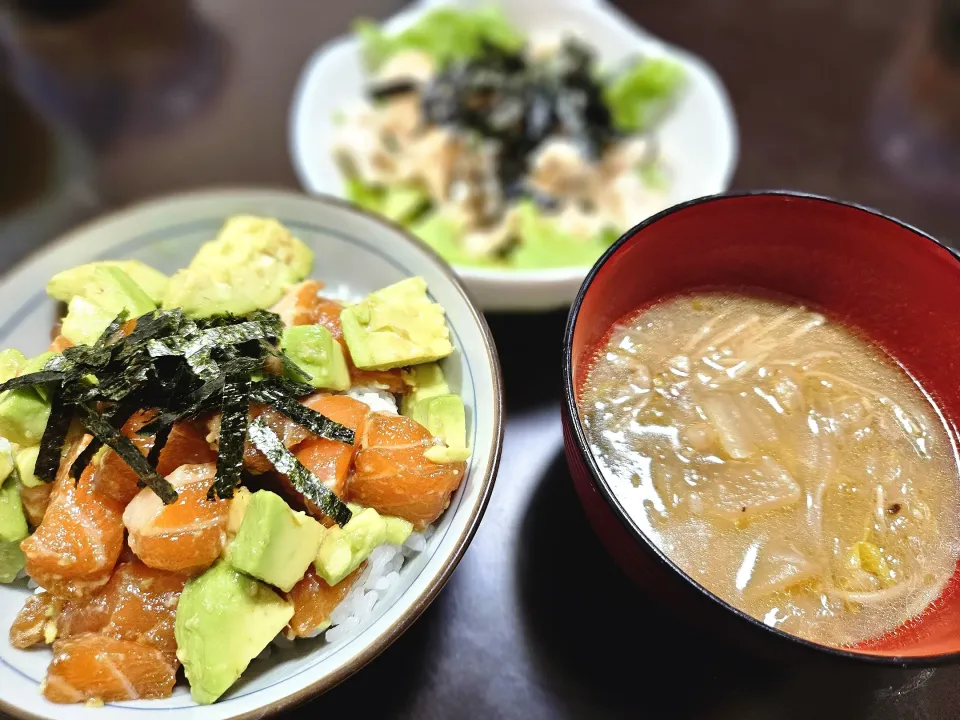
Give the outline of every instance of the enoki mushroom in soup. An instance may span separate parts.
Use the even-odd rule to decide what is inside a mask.
[[[935,406],[903,368],[846,327],[800,305],[741,294],[712,292],[673,297],[638,313],[616,327],[596,357],[581,393],[581,412],[593,450],[615,493],[644,531],[680,568],[716,595],[763,622],[808,639],[837,646],[851,645],[891,632],[924,610],[938,595],[954,572],[960,547],[957,516],[958,470],[954,444]]]

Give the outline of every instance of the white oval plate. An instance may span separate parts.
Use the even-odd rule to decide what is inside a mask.
[[[0,348],[16,347],[30,356],[45,350],[56,307],[43,291],[47,280],[57,271],[98,259],[136,258],[169,273],[187,265],[199,245],[213,237],[227,216],[251,213],[277,218],[316,252],[314,276],[333,286],[343,283],[361,295],[415,274],[426,278],[432,297],[445,308],[456,351],[443,364],[451,386],[465,401],[470,442],[474,450],[464,480],[430,538],[426,550],[403,565],[400,582],[377,605],[372,618],[351,637],[331,645],[322,640],[301,640],[292,651],[275,652],[269,660],[255,661],[241,679],[217,704],[200,708],[192,702],[187,686],[178,685],[173,696],[167,700],[109,704],[102,708],[47,703],[39,691],[51,654],[48,649],[16,650],[6,640],[7,631],[29,591],[25,582],[0,587],[0,711],[31,718],[110,720],[153,716],[181,720],[212,720],[263,716],[292,706],[326,690],[362,667],[399,636],[439,592],[464,552],[484,511],[499,460],[502,436],[500,371],[489,329],[445,264],[419,241],[342,202],[273,191],[227,190],[197,193],[158,200],[98,220],[45,247],[7,275],[0,287]]]
[[[665,57],[683,65],[688,84],[680,102],[658,131],[662,150],[671,165],[674,180],[668,197],[671,204],[727,190],[737,163],[738,133],[732,106],[720,79],[709,65],[693,54],[655,38],[602,0],[512,0],[501,4],[507,18],[526,33],[571,31],[597,49],[602,63],[610,67],[634,55]],[[337,110],[353,105],[363,97],[364,78],[359,41],[352,37],[341,37],[320,48],[307,63],[294,96],[290,114],[289,145],[293,164],[303,187],[310,192],[344,197],[344,181],[333,159],[330,147],[336,131],[333,119]],[[455,268],[483,309],[511,311],[551,309],[570,305],[589,267],[517,271],[459,267]],[[467,8],[489,4],[489,0],[423,0],[384,23],[387,30],[398,31],[416,22],[428,9],[442,5]],[[636,224],[646,218],[637,216]]]

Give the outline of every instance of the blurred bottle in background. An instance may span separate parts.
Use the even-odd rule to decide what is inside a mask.
[[[878,90],[871,120],[871,140],[880,158],[899,180],[921,192],[950,201],[960,198],[960,0],[929,0],[920,6],[916,24],[906,36],[900,51],[884,74]]]
[[[4,172],[0,173],[0,217],[10,215],[31,204],[49,192],[53,181],[54,169],[55,141],[53,135],[43,122],[9,85],[0,78],[0,137],[4,137]]]
[[[21,96],[6,79],[0,61],[0,135],[3,139],[3,171],[0,175],[0,238],[6,263],[12,264],[26,255],[40,243],[93,214],[100,206],[90,155],[76,136],[64,128],[48,123]]]
[[[76,130],[96,151],[128,137],[162,132],[200,111],[222,82],[223,49],[219,39],[196,12],[190,0],[12,0],[0,18],[0,41],[7,47],[11,60],[11,74],[21,92],[46,118]]]
[[[12,0],[11,4],[19,14],[44,21],[65,21],[81,17],[108,4],[114,0]]]

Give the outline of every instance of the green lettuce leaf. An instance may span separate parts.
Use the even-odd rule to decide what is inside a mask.
[[[452,265],[480,267],[494,267],[498,265],[496,260],[471,256],[463,252],[460,241],[463,231],[456,221],[438,212],[434,212],[426,215],[420,220],[409,227],[410,231],[431,247],[445,260]]]
[[[385,191],[383,188],[373,186],[366,183],[358,178],[347,178],[345,181],[345,190],[346,198],[354,204],[364,209],[377,214],[381,213],[383,207]]]
[[[629,133],[645,130],[662,117],[676,97],[684,81],[683,69],[678,63],[661,58],[650,58],[639,61],[616,77],[605,87],[604,96],[618,130]]]
[[[382,215],[392,221],[405,226],[419,218],[427,208],[430,202],[429,197],[422,188],[409,185],[401,185],[386,187],[370,185],[357,177],[346,179],[346,196],[349,201],[371,212]]]
[[[566,267],[591,266],[600,256],[620,235],[616,230],[608,229],[595,239],[585,240],[571,235],[558,228],[553,218],[543,215],[532,202],[525,202],[520,205],[520,242],[508,259],[509,266],[520,269],[542,269]]]
[[[365,19],[356,21],[354,28],[363,48],[364,60],[369,67],[375,69],[400,50],[419,50],[429,54],[440,67],[453,60],[474,57],[480,54],[485,42],[507,50],[519,50],[524,44],[523,36],[506,19],[497,6],[487,6],[471,11],[440,7],[429,12],[416,24],[394,35],[387,34],[374,22]]]

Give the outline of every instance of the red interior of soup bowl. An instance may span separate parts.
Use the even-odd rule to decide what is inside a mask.
[[[960,410],[960,261],[948,250],[915,229],[871,211],[822,198],[786,193],[758,193],[707,198],[670,209],[633,229],[608,252],[588,278],[571,313],[566,362],[568,443],[575,444],[580,454],[571,464],[575,475],[589,471],[594,487],[604,484],[584,445],[582,429],[573,407],[573,393],[584,381],[589,359],[612,325],[620,318],[664,296],[703,287],[749,287],[782,293],[820,308],[871,338],[907,367],[936,402],[946,418],[955,439]],[[922,616],[891,635],[850,650],[856,655],[911,661],[941,659],[960,652],[960,571],[955,573],[945,592]],[[639,529],[628,520],[624,522],[635,542],[647,543]],[[624,513],[608,491],[604,500],[622,517]]]

